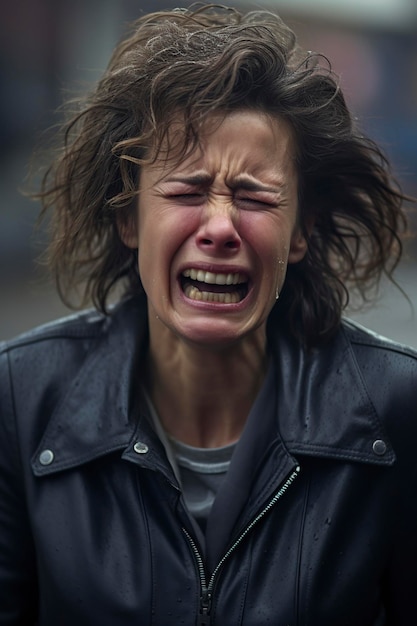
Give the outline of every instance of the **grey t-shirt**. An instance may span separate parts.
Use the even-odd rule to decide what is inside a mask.
[[[181,488],[185,503],[189,512],[198,523],[204,534],[207,520],[217,493],[224,478],[229,468],[236,443],[218,448],[200,448],[191,446],[177,440],[167,434],[162,425],[156,410],[150,398],[143,388],[143,393],[156,432],[163,444],[167,455]]]
[[[143,396],[148,406],[149,416],[153,423],[156,433],[164,446],[167,456],[182,490],[182,496],[188,508],[201,548],[205,554],[209,570],[214,568],[228,543],[235,527],[241,524],[240,516],[243,508],[248,499],[252,484],[263,471],[264,457],[278,435],[276,420],[276,393],[274,368],[271,360],[266,378],[251,410],[243,432],[238,442],[220,449],[196,449],[181,443],[171,441],[163,429],[158,416],[145,390]],[[199,463],[199,469],[205,468],[204,472],[194,472]],[[197,524],[196,513],[199,520]]]
[[[218,490],[229,468],[236,443],[217,448],[198,448],[183,443],[168,436],[168,440],[172,448],[179,471],[184,499],[188,509],[205,533],[206,523]]]

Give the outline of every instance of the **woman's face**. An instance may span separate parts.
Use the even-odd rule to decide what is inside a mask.
[[[297,178],[294,160],[294,146],[291,131],[285,121],[252,111],[239,111],[227,115],[224,119],[214,117],[208,120],[201,136],[201,146],[176,165],[162,158],[142,169],[136,224],[123,238],[126,244],[139,249],[139,272],[148,300],[150,318],[158,320],[159,326],[190,342],[223,346],[257,332],[264,332],[267,319],[284,282],[287,264],[300,261],[305,254],[306,242],[297,225]]]

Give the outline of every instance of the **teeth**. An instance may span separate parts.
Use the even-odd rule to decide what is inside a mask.
[[[242,274],[238,273],[220,273],[206,272],[202,270],[188,269],[183,272],[183,276],[191,278],[193,280],[195,280],[209,284],[224,285],[233,285],[245,282],[245,278]]]
[[[240,297],[237,292],[231,293],[216,293],[203,291],[199,291],[195,286],[189,285],[185,287],[184,292],[187,297],[194,300],[223,303],[227,304],[236,303],[240,301]]]

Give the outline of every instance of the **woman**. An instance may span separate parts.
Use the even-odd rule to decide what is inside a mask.
[[[400,235],[404,227],[403,199],[378,148],[357,132],[332,72],[298,47],[293,34],[276,15],[261,12],[244,15],[223,6],[156,13],[142,18],[114,53],[106,73],[79,113],[67,124],[62,150],[46,175],[41,195],[45,212],[52,208],[50,259],[62,296],[80,284],[97,308],[37,329],[2,346],[0,374],[0,625],[151,625],[408,626],[413,623],[414,591],[417,582],[416,483],[416,353],[340,318],[350,289],[366,296],[384,272],[390,276],[401,255]],[[118,305],[108,306],[113,286],[123,293]]]

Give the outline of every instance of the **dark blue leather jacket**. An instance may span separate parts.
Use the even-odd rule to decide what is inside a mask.
[[[270,424],[259,423],[260,437],[241,505],[224,509],[230,526],[220,555],[206,557],[182,502],[180,490],[161,444],[137,404],[138,362],[146,349],[146,314],[143,300],[126,300],[107,318],[92,312],[47,325],[2,346],[0,354],[0,626],[83,626],[191,626],[209,624],[216,626],[411,626],[417,623],[415,600],[417,584],[417,354],[345,321],[331,342],[307,353],[288,337],[273,331],[269,337],[276,370],[276,419]]]

